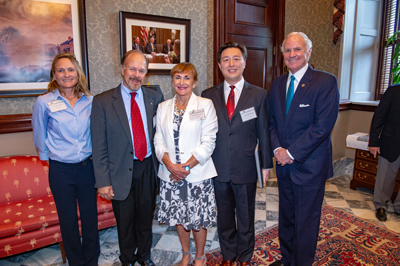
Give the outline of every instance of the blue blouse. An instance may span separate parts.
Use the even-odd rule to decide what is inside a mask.
[[[93,96],[82,95],[72,108],[67,99],[60,94],[59,89],[38,97],[33,106],[32,120],[33,136],[33,141],[41,160],[46,160],[50,159],[66,163],[76,163],[84,160],[92,154],[92,146],[90,134],[90,117],[91,113]],[[51,112],[48,103],[55,100],[60,101],[64,101],[68,109],[55,112]]]

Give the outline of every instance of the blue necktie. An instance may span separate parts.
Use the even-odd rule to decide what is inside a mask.
[[[291,77],[291,79],[287,93],[286,102],[286,114],[287,114],[290,107],[290,105],[294,95],[294,82],[295,78],[293,74]]]

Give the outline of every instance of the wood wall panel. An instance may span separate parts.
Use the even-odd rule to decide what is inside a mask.
[[[217,59],[217,53],[221,45],[226,42],[232,40],[245,45],[248,50],[248,57],[244,74],[245,80],[253,84],[269,90],[272,80],[276,77],[277,69],[276,58],[280,58],[274,51],[277,42],[276,37],[278,31],[284,31],[283,26],[278,19],[280,11],[284,5],[284,1],[264,0],[254,1],[256,0],[215,0],[215,19],[217,22],[214,33],[215,45],[215,56]],[[214,84],[221,83],[224,79],[217,66],[217,61],[214,68]]]
[[[263,7],[246,4],[241,3],[237,3],[236,5],[235,12],[235,23],[240,24],[259,26],[266,26],[267,20],[267,11],[268,11],[266,7]]]

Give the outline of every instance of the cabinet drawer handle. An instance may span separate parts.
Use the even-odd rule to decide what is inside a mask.
[[[365,154],[363,153],[365,152],[361,151],[360,154],[362,156],[365,158],[369,158],[370,157],[370,153],[369,152]]]
[[[368,177],[366,175],[362,176],[360,175],[362,174],[358,173],[358,178],[361,179],[365,179]]]
[[[364,169],[367,168],[368,168],[368,165],[367,162],[364,166],[360,161],[359,166]]]

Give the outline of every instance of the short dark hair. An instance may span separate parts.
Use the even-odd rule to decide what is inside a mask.
[[[134,53],[138,53],[142,55],[144,58],[146,62],[146,71],[147,73],[149,61],[148,60],[140,50],[138,50],[134,49],[129,51],[124,54],[121,60],[121,64],[125,69],[125,63],[127,59],[130,55]]]
[[[242,56],[244,60],[247,60],[247,49],[244,44],[240,44],[234,41],[231,41],[227,42],[222,45],[221,46],[218,52],[218,61],[220,64],[221,60],[221,55],[224,50],[228,48],[238,48],[241,52]]]

